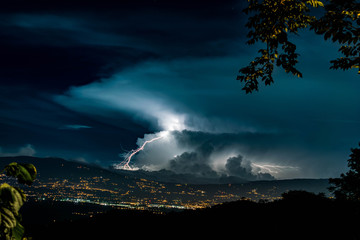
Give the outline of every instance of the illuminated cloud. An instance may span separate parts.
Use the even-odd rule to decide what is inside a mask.
[[[269,145],[260,141],[265,138],[268,140],[281,136],[276,134],[234,133],[220,134],[204,132],[183,130],[185,131],[173,131],[168,133],[164,138],[147,145],[143,150],[133,157],[132,166],[151,171],[166,169],[179,174],[190,174],[196,177],[217,178],[224,176],[234,176],[242,179],[251,180],[268,180],[274,177],[279,178],[299,177],[306,171],[299,166],[306,167],[309,161],[314,160],[311,157],[302,159],[297,156],[303,150],[299,149],[291,150],[292,154],[285,160],[282,152],[285,150],[277,147],[275,142]],[[158,132],[138,139],[138,146],[140,146],[146,141],[160,136]],[[287,137],[284,141],[289,141],[290,137]],[[263,156],[262,152],[266,152],[265,157]]]
[[[85,86],[70,89],[67,95],[56,97],[57,101],[65,105],[70,108],[80,111],[85,111],[90,115],[92,111],[91,108],[98,108],[93,114],[107,114],[109,110],[111,111],[126,112],[133,116],[135,121],[143,121],[152,122],[154,128],[159,128],[163,130],[182,130],[186,128],[185,123],[185,114],[181,114],[177,113],[170,107],[170,103],[153,94],[142,89],[133,89],[128,85],[115,77],[109,80],[99,83],[90,84]]]
[[[59,128],[60,129],[67,129],[74,130],[85,129],[89,129],[93,127],[85,125],[71,124],[73,125],[65,125]]]
[[[232,57],[211,59],[184,59],[166,62],[158,61],[146,62],[118,72],[107,78],[103,78],[98,81],[84,85],[70,88],[65,94],[55,96],[55,101],[70,109],[92,115],[99,115],[108,117],[115,113],[126,113],[135,121],[146,126],[150,125],[153,131],[174,131],[189,130],[211,132],[229,132],[258,131],[257,126],[252,125],[249,120],[242,120],[241,113],[233,110],[229,104],[229,98],[239,98],[239,90],[228,90],[237,86],[237,82],[223,82],[218,79],[230,79],[236,65],[236,59]],[[210,77],[205,78],[196,72],[206,72],[209,67],[215,71]],[[227,69],[224,73],[221,69]]]
[[[28,144],[24,146],[19,148],[16,152],[4,152],[0,146],[0,157],[5,157],[22,156],[33,156],[37,153],[36,152],[34,148],[31,144]]]

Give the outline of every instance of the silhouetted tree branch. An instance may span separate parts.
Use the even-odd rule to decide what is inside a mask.
[[[360,148],[355,148],[351,150],[350,158],[348,160],[348,165],[350,169],[347,173],[341,174],[340,178],[331,178],[329,182],[333,185],[328,189],[335,194],[336,199],[358,201],[360,201]]]
[[[331,39],[334,42],[338,42],[341,46],[339,51],[345,56],[331,61],[331,69],[341,69],[346,70],[352,68],[359,68],[360,64],[360,4],[355,0],[329,0],[325,5],[322,1],[312,0],[249,0],[249,5],[243,11],[250,16],[246,25],[249,30],[247,44],[251,45],[257,42],[261,42],[265,44],[265,48],[259,50],[260,56],[251,61],[249,65],[240,69],[237,79],[244,83],[243,89],[248,93],[258,90],[259,81],[263,81],[267,86],[274,82],[272,74],[275,65],[284,69],[286,73],[291,73],[298,77],[302,77],[302,73],[296,68],[297,60],[299,55],[296,51],[296,45],[289,41],[289,35],[293,34],[298,35],[299,31],[303,29],[308,28],[318,34],[324,35],[325,40]],[[310,8],[316,8],[321,7],[325,9],[325,14],[321,18],[311,15]]]

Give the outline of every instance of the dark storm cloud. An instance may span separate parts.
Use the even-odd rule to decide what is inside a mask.
[[[212,156],[223,152],[224,154],[224,149],[220,149],[211,141],[207,140],[196,148],[191,152],[184,152],[169,161],[168,169],[179,174],[189,174],[198,177],[209,178],[232,177],[236,177],[240,179],[251,181],[252,180],[264,180],[275,179],[270,173],[253,172],[253,168],[250,162],[244,161],[243,155],[238,155],[227,159],[223,168],[219,168],[219,160]],[[235,150],[230,148],[226,150],[233,151]]]
[[[106,7],[111,7],[106,2],[99,4],[88,3],[84,5],[78,4],[69,5],[64,9],[56,8],[57,4],[64,5],[59,1],[50,3],[50,7],[46,8],[47,4],[31,10],[15,10],[11,13],[7,12],[2,14],[2,27],[7,28],[6,35],[29,36],[21,41],[29,41],[34,44],[39,43],[49,45],[80,45],[78,44],[109,46],[131,46],[137,48],[147,48],[155,53],[165,47],[170,57],[174,52],[178,54],[189,55],[204,51],[199,43],[209,47],[208,43],[220,42],[225,39],[234,41],[234,38],[243,36],[243,32],[234,30],[233,25],[243,21],[240,11],[242,6],[236,1],[229,1],[225,4],[218,1],[209,1],[205,4],[201,1],[173,1],[169,2],[159,1],[154,2],[148,1],[142,1],[110,3],[116,5],[110,10]],[[214,46],[208,50],[208,54],[213,55],[215,51],[222,51],[225,46]],[[13,27],[18,31],[9,31]]]
[[[270,179],[272,175],[277,178],[325,177],[330,175],[334,170],[334,166],[342,163],[336,160],[342,157],[337,150],[323,148],[321,142],[320,144],[291,133],[254,133],[250,132],[232,133],[213,133],[197,131],[185,131],[173,131],[163,139],[150,144],[133,159],[133,163],[136,167],[151,170],[167,169],[179,173],[210,175],[214,172],[219,175],[236,176],[245,179]],[[154,134],[146,136],[138,142],[139,147],[144,140],[148,140],[159,135]],[[314,144],[310,147],[308,144]]]
[[[255,173],[257,174],[252,173],[252,166],[249,164],[243,165],[243,156],[239,155],[238,156],[232,157],[231,157],[226,161],[225,168],[229,176],[234,176],[242,178],[248,180],[270,180],[275,178],[270,174],[268,173],[261,173],[263,172]]]
[[[209,164],[209,160],[210,156],[214,150],[213,146],[210,144],[203,144],[198,147],[192,152],[185,152],[180,155],[175,157],[174,159],[169,162],[169,169],[177,173],[188,174],[193,174],[197,176],[215,178],[213,177],[218,177],[218,174],[211,168]]]
[[[59,93],[65,91],[71,86],[83,85],[97,80],[101,77],[109,76],[117,69],[131,65],[141,60],[147,59],[148,55],[134,49],[123,47],[119,47],[109,48],[105,46],[87,46],[83,45],[77,46],[55,46],[46,43],[32,44],[24,46],[23,42],[18,45],[11,40],[4,42],[0,40],[1,45],[2,57],[0,60],[0,72],[2,76],[1,80],[3,84],[14,86],[22,85],[27,86],[31,85],[32,89]],[[28,38],[29,40],[29,36],[18,36],[17,39]],[[30,39],[38,41],[39,38],[34,37],[30,37]]]
[[[3,56],[0,61],[0,71],[3,83],[27,85],[30,80],[32,85],[42,90],[63,91],[70,86],[76,86],[86,84],[97,80],[101,77],[111,76],[114,72],[137,63],[150,59],[169,59],[184,56],[204,56],[223,55],[233,51],[233,45],[239,44],[238,38],[243,35],[240,30],[234,32],[233,24],[239,24],[242,19],[239,14],[239,4],[234,1],[230,1],[225,4],[215,1],[210,1],[205,4],[201,1],[168,1],[106,1],[101,3],[77,1],[71,3],[64,1],[30,1],[13,1],[4,4],[0,14],[0,47]]]
[[[205,3],[200,0],[175,0],[171,1],[163,0],[156,0],[152,1],[146,0],[129,0],[115,1],[111,0],[95,1],[82,0],[72,1],[65,1],[55,0],[50,2],[46,0],[33,0],[30,2],[26,0],[5,1],[0,11],[1,12],[58,12],[65,12],[69,11],[82,12],[101,12],[105,13],[110,17],[116,16],[118,12],[122,11],[126,13],[135,11],[146,10],[162,13],[161,11],[168,11],[172,10],[187,13],[197,14],[202,17],[224,16],[235,7],[245,3],[239,1],[233,1],[231,0],[226,2],[214,0],[210,0]]]
[[[184,174],[192,174],[196,176],[202,177],[213,178],[218,177],[218,175],[208,164],[203,157],[204,156],[199,156],[199,153],[195,152],[185,152],[170,161],[170,164],[169,169],[175,172],[175,173]]]
[[[234,176],[241,176],[247,179],[252,177],[253,176],[249,170],[249,167],[251,170],[251,166],[250,165],[246,166],[247,167],[242,166],[243,158],[243,156],[239,155],[237,156],[228,158],[225,165],[225,168],[228,173]]]

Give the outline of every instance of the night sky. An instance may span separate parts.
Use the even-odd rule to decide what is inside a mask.
[[[53,156],[106,166],[122,162],[122,154],[165,131],[169,131],[165,137],[146,146],[145,150],[133,158],[132,166],[149,170],[165,169],[204,177],[235,176],[250,179],[335,177],[345,170],[350,148],[356,147],[360,139],[360,80],[355,71],[329,70],[329,61],[339,56],[337,44],[324,42],[322,37],[306,31],[293,38],[300,54],[298,68],[303,74],[303,78],[296,78],[276,68],[274,74],[275,84],[266,87],[261,84],[259,93],[247,94],[241,90],[242,84],[236,80],[237,72],[256,56],[259,45],[246,46],[246,16],[241,12],[247,1],[164,1],[105,1],[22,1],[3,1],[0,10],[0,82],[0,156],[26,155],[42,157]]]

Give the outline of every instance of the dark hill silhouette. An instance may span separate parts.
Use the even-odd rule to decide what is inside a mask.
[[[341,202],[328,199],[320,195],[299,191],[287,196],[282,200],[265,203],[258,203],[245,200],[225,203],[210,208],[162,214],[153,213],[148,211],[124,210],[112,210],[106,213],[70,222],[66,221],[52,224],[36,229],[31,229],[34,239],[59,239],[120,239],[125,237],[138,238],[143,237],[161,239],[176,237],[190,239],[200,237],[202,239],[218,237],[225,238],[229,237],[241,239],[247,238],[252,239],[359,239],[358,222],[360,215],[360,208],[359,203],[351,202]]]
[[[32,163],[37,169],[38,174],[37,178],[40,179],[58,178],[63,179],[67,179],[78,178],[79,176],[86,177],[91,177],[101,175],[105,175],[111,177],[120,178],[125,178],[123,175],[114,173],[108,170],[95,165],[91,165],[83,163],[72,161],[65,160],[60,158],[51,157],[45,158],[32,157],[24,156],[18,156],[16,157],[0,157],[0,168],[2,168],[7,164],[12,162],[27,163]]]

